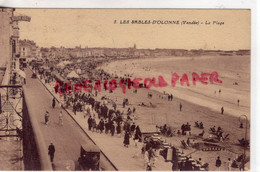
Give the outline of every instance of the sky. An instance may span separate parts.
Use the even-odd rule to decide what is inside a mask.
[[[148,48],[152,49],[159,48],[186,49],[201,49],[224,50],[250,49],[251,24],[250,17],[250,10],[191,10],[169,9],[16,9],[15,15],[19,15],[23,14],[31,17],[31,22],[19,22],[20,32],[20,39],[27,39],[34,40],[39,46],[46,47],[56,46],[73,47],[81,45],[81,47],[108,47],[112,48],[131,47],[136,44],[137,48]],[[131,23],[132,20],[150,20],[152,23],[154,20],[184,21],[190,21],[188,22],[198,21],[200,25],[152,24],[119,24],[120,21],[127,20]],[[219,25],[213,24],[213,21],[224,22],[224,25]],[[204,24],[207,21],[211,23],[208,25]],[[116,24],[113,23],[116,19]]]

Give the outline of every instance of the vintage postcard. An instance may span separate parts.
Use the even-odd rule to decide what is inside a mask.
[[[251,10],[241,9],[135,9],[30,9],[0,8],[0,148],[0,170],[46,170],[143,171],[250,171],[250,103],[251,59]]]

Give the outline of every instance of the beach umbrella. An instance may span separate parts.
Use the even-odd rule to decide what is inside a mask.
[[[61,62],[56,66],[63,67],[67,65],[73,63],[69,61],[63,61]]]
[[[19,69],[17,69],[13,71],[15,71],[15,72],[21,76],[21,77],[26,78],[26,76],[25,72]]]
[[[67,76],[67,78],[76,78],[76,79],[80,78],[78,74],[74,71],[71,71]]]
[[[60,67],[64,67],[66,65],[62,62],[61,62],[56,66]]]

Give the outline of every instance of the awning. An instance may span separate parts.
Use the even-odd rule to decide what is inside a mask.
[[[146,126],[142,125],[139,125],[141,132],[141,133],[145,134],[143,133],[150,134],[148,133],[153,134],[159,133],[155,125],[144,125]]]
[[[15,72],[21,76],[21,77],[26,78],[26,76],[25,72],[19,69],[17,69],[13,71]]]

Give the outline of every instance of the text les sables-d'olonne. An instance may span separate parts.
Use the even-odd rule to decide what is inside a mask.
[[[182,20],[114,20],[113,24],[126,24],[124,25],[131,24],[143,24],[147,25],[151,24],[153,25],[157,24],[174,25],[216,25],[220,26],[225,24],[224,21],[216,21],[218,20],[209,21],[205,20],[205,21],[194,20],[190,21],[184,20],[180,21]]]

